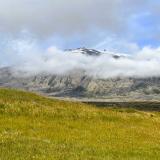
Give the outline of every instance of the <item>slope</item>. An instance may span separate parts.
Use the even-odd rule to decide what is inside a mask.
[[[129,109],[97,108],[93,106],[75,102],[69,102],[46,98],[35,94],[26,92],[9,89],[0,89],[0,159],[7,160],[30,160],[34,159],[39,160],[107,160],[105,159],[114,160],[112,159],[120,160],[137,159],[145,160],[158,159],[160,156],[160,114],[157,112],[145,112]]]

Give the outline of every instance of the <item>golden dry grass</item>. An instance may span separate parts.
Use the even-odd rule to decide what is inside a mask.
[[[9,89],[0,89],[0,160],[30,160],[34,159],[39,160],[149,160],[153,159],[157,160],[160,159],[160,114],[157,112],[145,112],[127,109],[97,108],[93,106],[80,103],[48,99],[38,95],[31,93]]]

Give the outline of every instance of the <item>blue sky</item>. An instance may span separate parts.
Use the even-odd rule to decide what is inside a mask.
[[[99,49],[105,49],[122,52],[131,53],[146,46],[158,47],[160,43],[160,23],[159,19],[160,15],[160,0],[86,0],[23,0],[0,0],[0,22],[1,20],[0,28],[1,42],[0,46],[2,47],[7,40],[14,39],[21,37],[33,38],[38,42],[40,47],[45,48],[51,46],[55,46],[62,49],[67,49],[71,48],[84,47]]]
[[[151,0],[141,1],[141,3],[137,3],[137,1],[130,3],[126,5],[125,0],[122,1],[122,7],[120,12],[124,12],[128,7],[129,13],[125,15],[121,14],[125,17],[121,17],[122,21],[118,22],[116,30],[111,28],[107,26],[110,24],[107,24],[103,26],[96,26],[96,23],[87,30],[87,32],[81,33],[77,32],[68,36],[63,36],[59,34],[56,35],[51,38],[47,41],[49,45],[52,44],[52,43],[61,48],[72,48],[81,47],[85,46],[91,48],[96,48],[99,43],[103,42],[107,39],[108,40],[109,38],[111,42],[110,44],[107,40],[101,47],[96,49],[109,49],[113,48],[117,51],[128,52],[126,53],[130,52],[130,49],[124,47],[121,42],[125,42],[125,46],[127,42],[129,44],[127,45],[134,44],[138,46],[136,47],[142,48],[146,46],[150,46],[154,48],[159,47],[160,41],[160,20],[159,22],[160,13],[159,8],[160,10],[160,1],[158,0]],[[115,12],[117,18],[119,12]],[[135,6],[135,8],[132,8],[133,3]],[[124,25],[122,24],[118,24],[120,23],[124,23]],[[122,49],[119,47],[122,46]],[[116,44],[113,43],[116,42]],[[105,16],[104,19],[105,21]],[[106,20],[107,22],[107,17]]]
[[[160,76],[160,19],[160,0],[0,0],[0,66],[13,66],[33,72],[37,72],[62,73],[78,68],[87,69],[88,74],[97,75],[104,78],[121,75],[124,76]],[[107,54],[102,55],[97,59],[80,54],[74,54],[71,52],[68,54],[62,50],[78,48],[80,47],[85,47],[100,50],[105,50],[119,54],[129,54],[128,58],[121,59],[116,61]]]

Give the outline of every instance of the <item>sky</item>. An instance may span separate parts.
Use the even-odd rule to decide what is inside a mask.
[[[137,58],[138,53],[146,52],[146,58],[148,55],[148,50],[155,55],[159,55],[160,39],[160,23],[159,19],[160,15],[160,0],[0,0],[0,66],[19,64],[19,61],[23,62],[30,61],[34,58],[48,55],[48,51],[51,48],[57,48],[53,51],[58,53],[66,49],[72,49],[82,47],[111,51],[117,53],[124,53],[135,56]],[[152,59],[156,59],[153,55]]]
[[[0,0],[0,33],[7,36],[14,36],[22,34],[26,32],[33,35],[45,45],[54,45],[62,49],[78,47],[84,46],[89,47],[101,49],[106,48],[110,45],[112,45],[112,41],[122,41],[128,43],[128,45],[133,44],[137,45],[141,47],[148,45],[155,47],[159,45],[160,39],[160,23],[159,19],[160,13],[160,0],[88,0],[26,0]],[[116,46],[119,44],[115,44]]]

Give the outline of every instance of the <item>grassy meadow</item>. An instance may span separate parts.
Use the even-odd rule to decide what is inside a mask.
[[[31,93],[9,89],[0,89],[0,160],[153,160],[160,160],[160,113],[158,112],[140,111],[133,109],[96,108],[95,106],[74,102],[68,102],[47,98]]]

